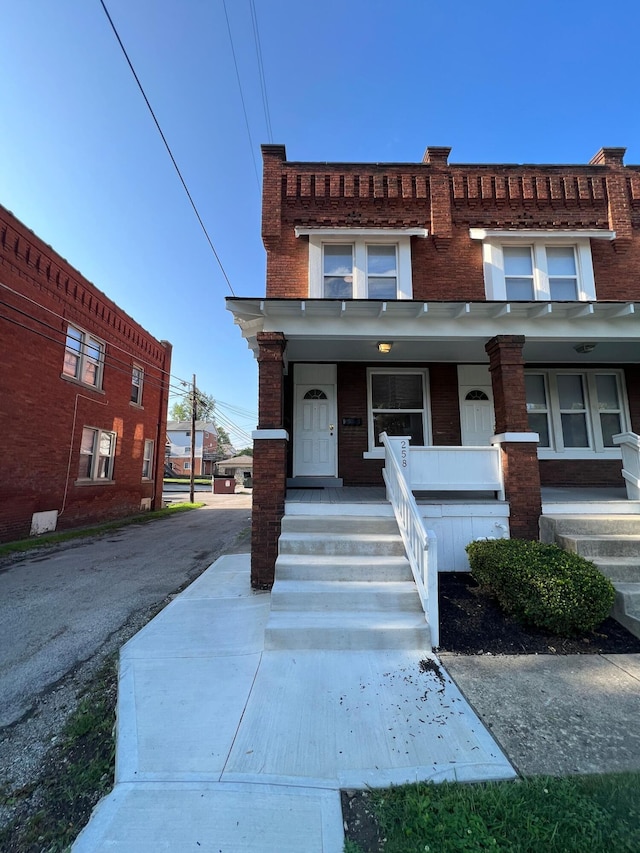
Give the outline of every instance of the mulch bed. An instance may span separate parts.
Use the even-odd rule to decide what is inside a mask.
[[[596,629],[585,636],[574,638],[555,636],[522,625],[512,617],[502,611],[495,600],[478,586],[470,573],[447,573],[439,573],[440,643],[439,650],[467,655],[486,654],[548,654],[552,655],[581,654],[607,654],[640,653],[640,641],[615,620],[609,617]]]

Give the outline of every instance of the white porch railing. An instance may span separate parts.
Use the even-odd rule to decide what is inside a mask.
[[[627,432],[613,436],[613,443],[621,447],[622,459],[622,475],[625,481],[627,492],[627,496],[629,500],[640,500],[640,436],[632,432]]]
[[[500,445],[490,446],[413,446],[408,448],[409,454],[407,473],[412,490],[449,491],[495,491],[499,500],[505,500]]]
[[[425,528],[407,477],[409,465],[409,437],[391,437],[382,432],[381,437],[385,451],[385,464],[383,475],[387,490],[387,495],[392,505],[430,630],[432,647],[437,647],[439,643],[438,588],[437,545],[435,534]]]

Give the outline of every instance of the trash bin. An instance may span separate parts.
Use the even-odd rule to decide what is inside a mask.
[[[235,477],[219,477],[215,476],[213,483],[213,492],[216,494],[233,494],[235,491]]]

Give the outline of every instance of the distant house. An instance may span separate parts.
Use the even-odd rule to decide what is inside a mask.
[[[171,350],[169,342],[157,340],[9,212],[0,205],[0,329],[3,342],[0,375],[0,433],[3,437],[3,453],[0,468],[0,541],[9,541],[56,529],[67,529],[117,518],[162,505],[162,475]]]
[[[215,475],[234,477],[237,482],[241,484],[245,483],[253,477],[253,456],[243,455],[234,457],[218,462],[215,466]]]
[[[189,475],[191,470],[191,421],[168,421],[167,426],[166,463],[175,475]],[[196,421],[195,444],[194,475],[213,475],[218,452],[218,438],[214,422]]]

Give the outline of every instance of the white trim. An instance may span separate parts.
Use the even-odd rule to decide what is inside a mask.
[[[373,366],[367,368],[366,376],[367,386],[367,418],[368,448],[363,455],[363,458],[384,458],[384,448],[375,444],[372,401],[371,379],[372,375],[387,374],[395,375],[402,374],[416,374],[421,376],[422,380],[423,405],[422,412],[423,440],[424,444],[419,446],[432,446],[431,410],[430,395],[430,381],[428,368],[414,367],[381,367]],[[418,410],[397,410],[401,412],[415,412]],[[377,450],[382,451],[382,456],[378,456]]]
[[[408,228],[400,229],[390,228],[386,229],[378,228],[349,228],[351,227],[338,228],[304,227],[296,226],[294,232],[296,237],[305,236],[342,237],[369,237],[392,238],[404,236],[414,236],[424,238],[428,236],[428,230],[424,228]]]
[[[597,239],[612,240],[616,238],[616,232],[611,230],[581,229],[555,229],[551,230],[539,229],[501,229],[469,228],[469,237],[474,240],[490,240],[510,238],[516,238],[520,240],[538,240],[553,241],[560,240]]]
[[[324,298],[323,244],[350,244],[353,248],[353,285],[352,296],[348,301],[359,299],[368,299],[367,288],[367,245],[372,244],[394,245],[397,249],[397,288],[395,300],[411,300],[413,295],[412,287],[411,236],[407,231],[374,229],[307,229],[309,233],[309,298]]]
[[[525,368],[525,375],[536,375],[543,376],[546,399],[546,409],[550,446],[538,447],[538,458],[543,459],[620,459],[621,455],[619,449],[604,444],[601,428],[600,415],[609,411],[613,414],[618,414],[622,432],[626,430],[630,421],[629,408],[626,390],[624,368],[600,366],[587,368],[576,365],[575,367],[547,368]],[[584,413],[588,447],[565,447],[563,439],[562,418],[557,381],[558,377],[565,375],[575,375],[580,377],[584,400],[584,409],[576,409],[576,414]],[[598,408],[597,377],[607,375],[614,376],[619,405],[617,409],[606,410]]]
[[[259,429],[252,431],[251,435],[253,440],[274,439],[281,439],[288,440],[289,436],[288,432],[283,429]]]
[[[539,434],[534,432],[508,432],[494,435],[490,440],[491,445],[506,443],[504,442],[523,443],[537,443],[539,440]]]
[[[590,242],[587,237],[570,232],[559,233],[535,232],[504,232],[505,236],[499,237],[492,235],[483,240],[482,247],[484,279],[487,300],[507,301],[505,274],[504,247],[526,247],[532,250],[533,295],[531,299],[522,301],[552,301],[550,291],[546,249],[550,246],[565,246],[574,250],[577,293],[574,301],[587,302],[596,300],[596,293]],[[483,231],[483,229],[471,229],[471,231]],[[511,303],[521,301],[509,299]]]

